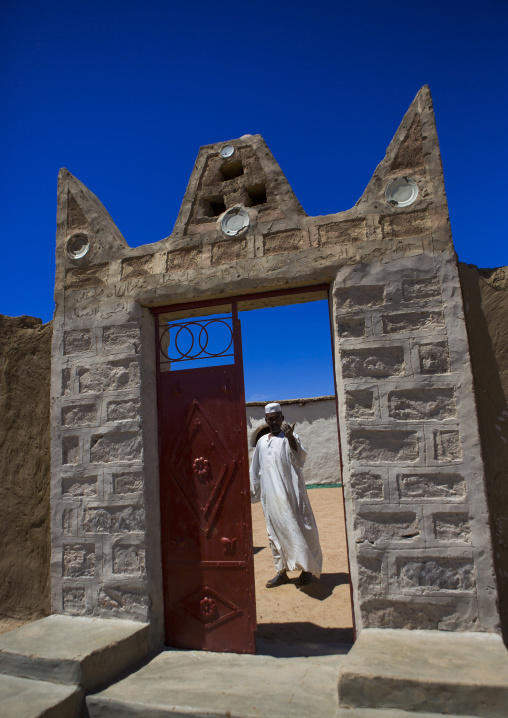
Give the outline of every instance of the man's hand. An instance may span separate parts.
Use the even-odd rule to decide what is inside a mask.
[[[287,438],[289,439],[289,437],[293,435],[294,428],[296,424],[294,422],[292,426],[288,423],[289,422],[283,421],[281,427],[282,430]]]
[[[291,426],[287,421],[283,421],[281,428],[290,445],[293,450],[297,451],[298,447],[295,439],[293,433],[296,422]]]

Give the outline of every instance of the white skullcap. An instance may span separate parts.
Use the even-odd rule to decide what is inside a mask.
[[[265,414],[273,413],[277,412],[281,412],[281,407],[279,403],[273,402],[272,403],[268,403],[265,407]]]

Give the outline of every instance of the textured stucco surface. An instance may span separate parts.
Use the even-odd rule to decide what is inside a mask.
[[[49,422],[51,324],[42,325],[41,320],[31,317],[16,317],[0,316],[0,577],[0,619],[26,620],[47,615],[50,609],[49,592],[49,567],[50,545],[49,517],[50,449]]]

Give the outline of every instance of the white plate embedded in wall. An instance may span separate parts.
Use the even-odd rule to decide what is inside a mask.
[[[418,186],[412,179],[405,177],[400,177],[390,182],[386,188],[385,194],[387,202],[395,206],[404,207],[408,206],[414,202],[418,195]]]

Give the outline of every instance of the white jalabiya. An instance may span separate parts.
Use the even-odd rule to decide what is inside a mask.
[[[252,503],[261,502],[266,522],[269,540],[277,571],[290,570],[300,570],[309,571],[319,579],[322,567],[322,555],[317,528],[304,480],[302,470],[307,454],[300,441],[297,434],[293,434],[297,444],[297,451],[293,450],[282,430],[277,436],[263,435],[257,443],[250,470],[251,496]]]

